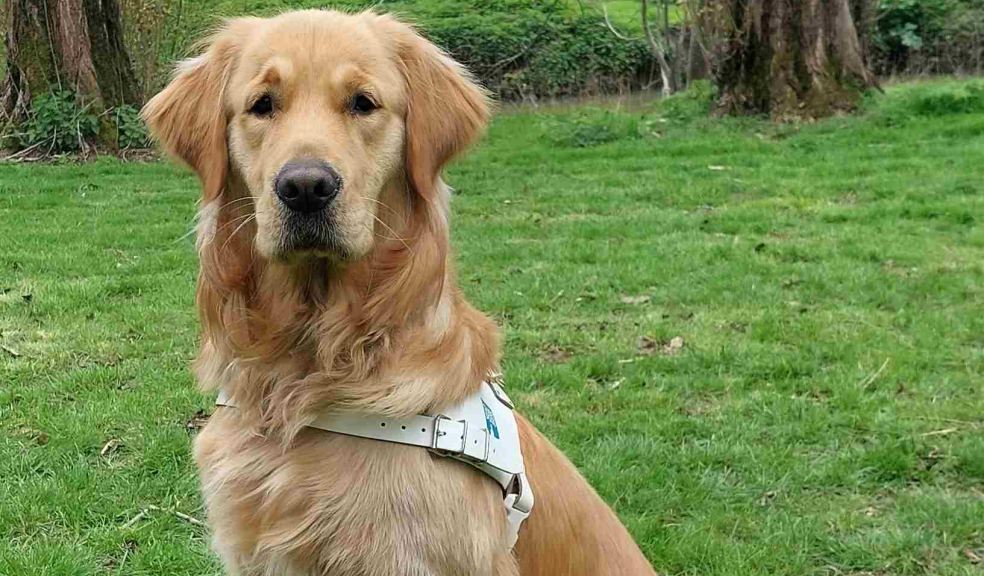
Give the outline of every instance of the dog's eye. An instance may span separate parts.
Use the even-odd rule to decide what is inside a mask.
[[[367,95],[363,93],[359,93],[354,96],[350,102],[350,108],[353,113],[359,115],[368,115],[377,109],[378,105]]]
[[[249,109],[249,113],[256,116],[268,116],[272,114],[274,110],[274,105],[273,100],[270,95],[264,94],[253,103]]]

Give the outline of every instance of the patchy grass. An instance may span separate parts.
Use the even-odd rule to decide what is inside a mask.
[[[980,575],[984,553],[984,313],[984,200],[984,111],[972,103],[978,82],[901,86],[870,102],[865,116],[800,126],[777,126],[755,120],[704,120],[693,101],[677,100],[632,112],[593,109],[508,114],[497,121],[484,145],[449,174],[456,188],[454,236],[463,288],[476,304],[500,321],[505,335],[505,374],[519,407],[566,452],[617,511],[661,573],[713,575]],[[192,299],[195,266],[190,229],[197,189],[193,176],[164,164],[123,164],[103,159],[90,165],[0,166],[0,575],[215,574],[220,569],[208,550],[205,530],[173,512],[203,517],[188,449],[198,411],[211,411],[211,399],[196,392],[187,369],[197,339]],[[957,114],[939,106],[947,92],[965,107]],[[604,137],[591,139],[592,121],[603,127]]]

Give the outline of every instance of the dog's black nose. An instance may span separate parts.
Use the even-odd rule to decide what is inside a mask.
[[[282,202],[292,211],[303,213],[312,213],[324,209],[337,195],[341,187],[342,180],[339,174],[326,162],[318,160],[299,160],[289,162],[283,166],[275,180],[275,192]]]

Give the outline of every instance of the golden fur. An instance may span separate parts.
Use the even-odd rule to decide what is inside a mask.
[[[448,191],[440,177],[443,166],[481,136],[490,116],[487,96],[454,61],[407,26],[388,16],[303,10],[268,19],[233,19],[211,38],[205,53],[181,66],[175,79],[144,108],[144,118],[167,150],[196,170],[204,186],[198,234],[201,267],[196,297],[204,332],[195,371],[204,390],[226,389],[239,408],[218,410],[194,442],[215,548],[231,575],[425,576],[449,575],[645,575],[654,573],[624,528],[565,458],[525,420],[520,419],[523,448],[537,503],[513,553],[507,548],[500,487],[475,469],[419,449],[321,432],[304,426],[322,409],[355,409],[402,417],[452,405],[476,391],[484,377],[497,367],[498,337],[494,324],[466,302],[456,287],[448,256]],[[286,225],[271,186],[276,173],[285,162],[300,157],[328,160],[345,180],[333,217],[334,247],[295,253],[282,249]],[[354,91],[369,91],[381,104],[371,115],[355,116],[346,106]],[[277,111],[264,119],[248,113],[258,94],[271,95]]]

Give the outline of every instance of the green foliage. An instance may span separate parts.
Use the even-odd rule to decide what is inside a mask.
[[[88,106],[81,104],[75,93],[65,90],[54,90],[49,93],[40,95],[33,100],[30,116],[23,126],[22,147],[35,146],[54,153],[77,152],[99,133],[99,122],[97,117],[89,111]]]
[[[473,72],[480,82],[504,100],[527,100],[573,95],[608,93],[630,90],[648,82],[652,67],[652,58],[640,33],[631,41],[620,40],[606,28],[601,12],[593,7],[560,0],[482,0],[467,3],[460,0],[409,0],[380,2],[349,0],[331,5],[335,8],[353,10],[370,7],[380,12],[391,12],[414,24],[429,38],[444,48]],[[187,54],[189,47],[216,23],[217,17],[250,14],[270,15],[286,9],[326,7],[324,2],[316,0],[287,1],[283,0],[209,0],[186,4],[181,14],[161,7],[143,32],[131,33],[130,45],[148,46],[148,42],[159,44],[160,61],[145,57],[138,59],[142,66],[158,68],[145,75],[154,78],[150,93],[164,83],[173,60]],[[171,39],[159,41],[158,29],[163,25]]]
[[[504,100],[519,100],[574,95],[618,92],[639,86],[649,72],[651,57],[643,40],[626,41],[616,38],[604,25],[601,15],[593,10],[574,11],[565,3],[533,2],[499,2],[485,0],[472,10],[462,10],[459,2],[430,3],[428,10],[415,18],[424,33],[468,67],[480,81]]]
[[[925,0],[884,0],[879,4],[878,34],[877,39],[882,49],[895,53],[911,49],[920,49],[924,43],[924,37],[937,33],[937,18],[946,12],[948,1],[933,0],[929,2]]]
[[[140,116],[139,110],[134,107],[127,105],[122,105],[113,109],[113,117],[117,135],[117,146],[119,149],[136,148],[147,148],[150,144],[150,140],[147,128]]]
[[[980,34],[980,23],[984,21],[984,3],[980,0],[883,0],[879,5],[879,11],[873,41],[876,67],[885,73],[910,71],[923,72],[950,73],[960,71],[980,71],[981,56],[984,51]]]

